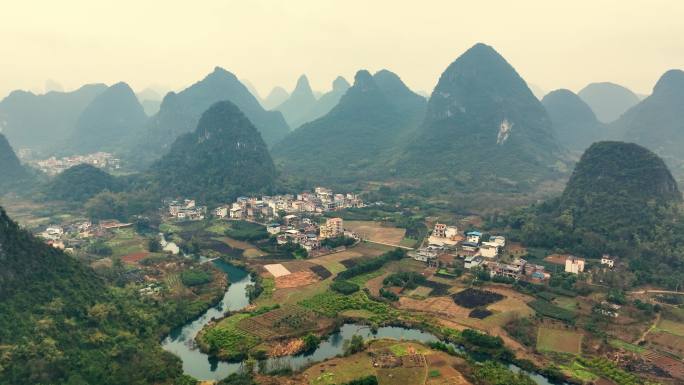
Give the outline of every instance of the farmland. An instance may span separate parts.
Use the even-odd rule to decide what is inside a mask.
[[[538,331],[537,342],[537,350],[539,351],[565,353],[577,355],[581,354],[582,333],[555,328],[544,327],[540,327]]]
[[[218,357],[228,360],[238,360],[244,358],[251,348],[255,347],[260,341],[258,337],[242,330],[238,326],[239,322],[245,319],[250,318],[249,314],[242,313],[233,315],[222,320],[216,325],[208,329],[197,337],[198,343],[207,350],[215,353]]]
[[[306,382],[311,385],[325,385],[340,384],[371,375],[376,375],[379,385],[466,385],[470,384],[454,366],[462,361],[458,358],[452,357],[442,352],[433,350],[421,344],[415,343],[400,342],[389,340],[378,340],[370,343],[367,352],[356,353],[347,357],[340,357],[316,364],[304,371],[303,376]]]
[[[385,226],[380,222],[370,221],[345,221],[345,227],[360,235],[362,239],[383,244],[396,245],[401,245],[405,235],[406,231],[405,229],[395,227]]]

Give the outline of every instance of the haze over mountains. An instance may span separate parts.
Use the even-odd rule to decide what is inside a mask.
[[[614,136],[623,140],[635,142],[644,146],[664,157],[677,174],[684,174],[684,72],[680,70],[669,70],[659,79],[653,89],[652,94],[627,111],[616,121],[611,124],[610,128]]]
[[[110,87],[99,95],[84,109],[76,123],[74,131],[68,138],[64,146],[68,153],[83,154],[102,151],[118,152],[121,146],[133,137],[138,136],[148,118],[134,93],[126,83],[120,82]]]
[[[99,151],[114,152],[132,169],[143,170],[166,154],[179,136],[194,131],[202,114],[217,101],[231,101],[254,124],[285,174],[304,173],[301,177],[352,181],[398,179],[407,180],[426,175],[448,182],[452,187],[468,189],[525,189],[545,179],[562,177],[568,166],[566,149],[577,154],[597,140],[613,139],[637,142],[663,156],[677,175],[684,174],[684,137],[682,127],[681,71],[672,71],[662,77],[652,94],[640,102],[630,90],[611,83],[591,83],[577,95],[563,89],[550,92],[539,102],[523,79],[491,46],[477,44],[463,54],[444,71],[428,101],[407,87],[396,74],[384,70],[372,75],[359,71],[352,88],[342,76],[334,80],[330,91],[316,98],[305,75],[301,75],[292,94],[277,86],[260,104],[258,94],[233,74],[219,67],[200,81],[177,93],[171,92],[164,97],[156,113],[154,104],[160,95],[150,88],[135,95],[126,83],[85,86],[73,92],[52,92],[39,96],[17,90],[0,103],[2,131],[16,148],[30,148],[46,154],[80,154]],[[621,116],[607,125],[602,122]]]
[[[305,75],[301,75],[298,79],[295,87],[288,99],[278,106],[276,110],[281,112],[291,128],[297,128],[306,120],[308,112],[316,103],[316,99],[310,86],[308,79]]]
[[[425,99],[407,88],[396,75],[388,71],[381,71],[372,76],[368,71],[362,70],[356,74],[354,83],[330,112],[321,118],[305,124],[296,130],[281,143],[273,149],[274,156],[287,173],[304,175],[308,178],[321,178],[362,179],[382,171],[377,169],[375,162],[383,159],[387,151],[401,144],[407,133],[415,128],[424,115]]]
[[[106,90],[107,86],[103,84],[85,85],[74,91],[68,92],[50,92],[40,95],[36,95],[30,92],[20,91],[14,91],[0,102],[0,132],[4,133],[16,148],[28,147],[38,151],[43,151],[52,148],[56,142],[61,142],[73,133],[74,128],[81,114],[94,98]]]
[[[142,144],[134,147],[137,154],[143,163],[148,163],[164,154],[179,135],[194,130],[202,113],[215,103],[219,101],[229,100],[237,106],[250,119],[260,132],[267,144],[271,145],[277,142],[287,135],[289,128],[281,113],[276,111],[266,111],[244,85],[239,81],[235,75],[217,66],[214,71],[202,80],[176,94],[172,92],[166,95],[158,113],[149,120],[141,136],[138,141]]]
[[[283,88],[279,86],[275,86],[271,91],[266,98],[262,100],[262,104],[265,109],[270,110],[275,108],[284,102],[289,98],[289,93]]]
[[[581,90],[578,95],[582,100],[590,106],[600,121],[604,123],[609,123],[617,119],[630,108],[637,104],[640,100],[638,96],[628,89],[620,85],[608,82],[601,82],[599,83],[591,83]]]
[[[584,101],[571,91],[564,89],[560,89],[551,92],[542,98],[542,103],[548,113],[552,123],[556,137],[560,144],[570,150],[577,151],[584,151],[590,144],[607,136],[606,128],[604,124],[598,121],[593,111]]]

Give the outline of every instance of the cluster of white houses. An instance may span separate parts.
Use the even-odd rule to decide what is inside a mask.
[[[283,217],[283,224],[275,223],[267,225],[267,231],[271,234],[277,236],[277,244],[284,244],[291,243],[300,245],[309,252],[319,249],[322,241],[328,238],[334,238],[344,236],[359,240],[358,236],[354,233],[349,231],[344,231],[343,218],[327,218],[324,223],[319,224],[309,218],[300,218],[293,214]]]
[[[548,279],[550,275],[542,265],[533,264],[521,258],[505,261],[504,258],[499,258],[506,245],[506,237],[495,235],[490,235],[487,240],[483,240],[483,234],[475,230],[461,233],[456,226],[437,223],[427,241],[427,245],[409,254],[414,258],[432,265],[438,265],[440,261],[448,260],[454,256],[463,257],[465,269],[486,268],[490,273],[492,277],[497,276],[515,279],[523,279],[533,281],[542,281]],[[564,261],[564,272],[578,274],[584,272],[586,263],[585,259],[569,255]],[[615,261],[614,257],[604,255],[600,264],[608,268],[613,268]]]
[[[99,223],[95,224],[88,220],[59,225],[53,224],[49,225],[42,231],[36,234],[52,247],[68,251],[73,250],[73,247],[81,245],[85,239],[105,236],[110,231],[116,229],[129,227],[133,225],[132,223],[123,223],[116,220],[100,220]]]
[[[219,206],[214,211],[214,215],[221,218],[244,219],[267,222],[276,218],[283,212],[294,215],[307,213],[312,214],[317,214],[350,208],[364,207],[364,203],[356,194],[350,193],[343,194],[335,193],[330,188],[316,187],[313,192],[303,192],[296,195],[291,194],[256,197],[239,197],[232,204]]]
[[[164,203],[168,210],[168,215],[172,218],[182,221],[188,220],[192,221],[205,219],[207,211],[206,206],[197,206],[195,199],[184,199],[180,200],[164,200]]]
[[[110,153],[104,152],[95,153],[84,155],[76,155],[60,158],[52,157],[44,160],[30,161],[29,163],[33,166],[39,169],[45,173],[51,176],[57,175],[65,170],[77,165],[83,164],[87,164],[110,171],[118,170],[121,165],[121,161]]]

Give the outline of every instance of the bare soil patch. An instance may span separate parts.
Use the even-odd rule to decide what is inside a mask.
[[[285,288],[293,288],[305,286],[315,283],[319,281],[318,275],[310,270],[300,271],[281,276],[276,277],[275,280],[276,288],[280,289]]]
[[[138,252],[136,253],[132,253],[121,257],[122,262],[129,264],[136,264],[141,260],[145,258],[151,254],[148,252]]]
[[[263,267],[276,278],[284,276],[291,274],[290,271],[281,264],[267,264],[269,265],[264,265]]]
[[[358,234],[362,239],[366,239],[375,242],[390,244],[395,245],[399,245],[404,237],[406,230],[401,228],[385,226],[380,222],[372,221],[345,221],[345,227]]]
[[[551,254],[544,258],[545,261],[554,264],[561,265],[565,265],[565,262],[569,255],[559,254]]]

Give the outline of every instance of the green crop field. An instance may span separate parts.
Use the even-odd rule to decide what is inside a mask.
[[[573,331],[540,327],[538,332],[537,343],[537,350],[572,354],[577,355],[581,354],[581,345],[583,337],[583,334]]]

